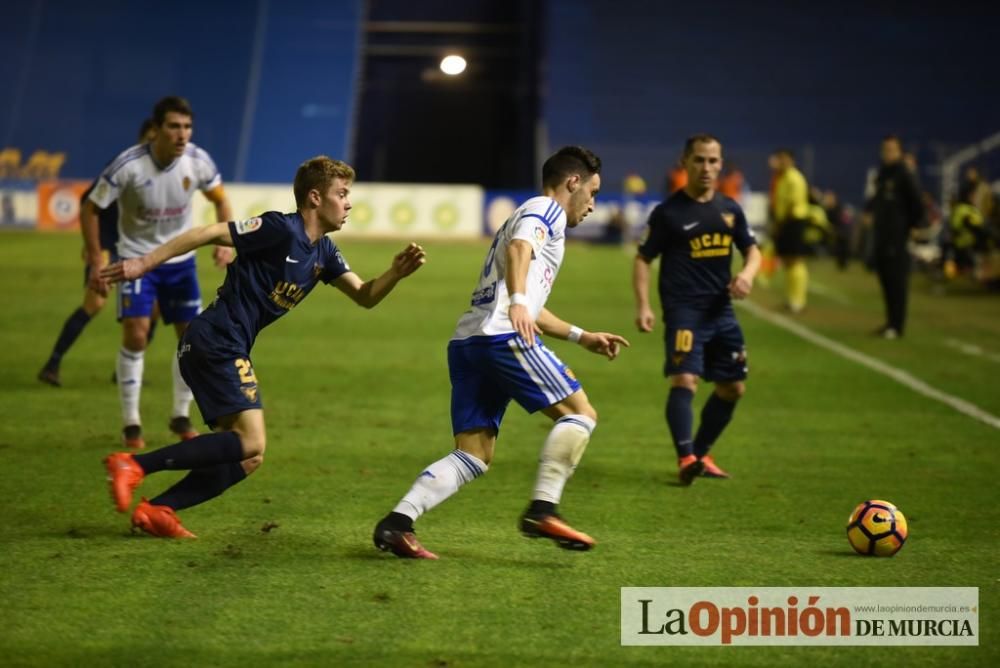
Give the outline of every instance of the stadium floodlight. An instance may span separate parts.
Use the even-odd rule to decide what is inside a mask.
[[[447,75],[454,76],[458,75],[465,71],[467,64],[466,60],[462,56],[455,54],[449,54],[442,59],[440,65],[441,71]]]

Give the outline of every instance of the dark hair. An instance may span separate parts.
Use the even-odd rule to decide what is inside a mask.
[[[595,174],[599,174],[601,169],[601,159],[588,149],[578,146],[565,146],[547,159],[542,168],[542,183],[544,187],[555,188],[565,179],[574,175],[578,175],[585,179]]]
[[[296,204],[300,208],[304,206],[309,192],[314,189],[322,193],[327,190],[336,178],[340,178],[349,183],[355,180],[355,171],[351,166],[341,161],[321,155],[310,159],[302,163],[297,170],[294,181],[293,188]]]
[[[712,135],[704,133],[691,136],[686,140],[682,154],[682,160],[683,160],[693,153],[695,144],[700,143],[715,143],[719,144],[721,150],[722,143],[719,139]]]
[[[795,159],[795,154],[791,149],[782,147],[784,148],[778,148],[774,153],[774,155],[779,156],[785,156],[794,161]]]
[[[141,143],[148,131],[156,126],[152,118],[147,118],[143,120],[138,132],[138,139]]]
[[[884,136],[882,140],[883,143],[888,142],[895,142],[902,150],[902,142],[899,136],[895,134],[889,134]]]
[[[193,120],[194,116],[190,103],[184,98],[176,96],[168,96],[161,99],[155,104],[152,114],[152,119],[157,127],[162,126],[168,112],[173,112],[188,116]]]

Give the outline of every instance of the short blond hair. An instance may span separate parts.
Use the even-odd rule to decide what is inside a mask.
[[[293,187],[296,205],[301,208],[306,202],[309,191],[316,190],[322,193],[326,191],[337,177],[349,183],[353,182],[355,178],[355,170],[345,162],[322,155],[310,159],[302,163],[297,170]]]

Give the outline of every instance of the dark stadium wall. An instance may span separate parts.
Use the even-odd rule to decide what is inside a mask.
[[[194,141],[210,151],[227,181],[287,182],[302,159],[320,153],[349,158],[362,0],[337,0],[318,4],[292,0],[153,3],[116,0],[91,3],[33,0],[4,5],[0,39],[5,47],[0,63],[0,90],[4,91],[0,112],[0,147],[18,148],[25,160],[36,151],[66,153],[60,176],[75,178],[94,178],[108,160],[135,140],[137,129],[157,99],[172,93],[189,98],[196,114]]]
[[[549,0],[544,43],[549,65],[542,103],[550,147],[572,142],[589,144],[605,157],[607,189],[618,189],[626,172],[639,172],[658,192],[668,166],[676,159],[685,136],[706,131],[723,138],[729,158],[739,163],[755,190],[768,189],[767,152],[784,145],[798,151],[800,167],[819,185],[838,189],[849,201],[859,202],[867,168],[877,161],[879,138],[897,132],[919,154],[925,182],[934,181],[934,166],[946,152],[1000,131],[1000,83],[995,35],[1000,21],[1000,3],[964,2],[770,2],[663,3],[634,0],[583,3],[576,0]]]

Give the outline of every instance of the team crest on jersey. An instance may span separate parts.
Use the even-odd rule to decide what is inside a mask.
[[[344,266],[345,270],[350,271],[350,267],[344,258],[339,248],[335,253],[336,259]]]
[[[261,228],[262,220],[260,217],[256,217],[242,221],[235,221],[235,229],[237,233],[241,235],[253,232]]]
[[[573,380],[577,380],[577,378],[574,373],[569,367],[565,367],[564,372],[566,376]]]
[[[323,268],[321,264],[317,262],[314,265],[312,271],[313,279],[318,279],[322,272]]]
[[[185,192],[189,189],[191,184],[191,180],[189,176],[185,176],[182,182],[183,188]]]
[[[684,353],[673,353],[672,358],[673,366],[677,367],[681,365],[687,355]]]
[[[534,228],[534,235],[537,241],[540,243],[544,242],[546,238],[546,231],[544,227],[539,225]]]
[[[731,213],[722,213],[721,215],[725,223],[728,228],[733,228],[735,220],[735,214]]]
[[[254,384],[249,386],[241,386],[241,391],[250,402],[255,402],[257,398],[257,388]]]
[[[108,185],[105,181],[101,181],[95,190],[95,197],[98,199],[102,199],[106,196],[108,189]]]

